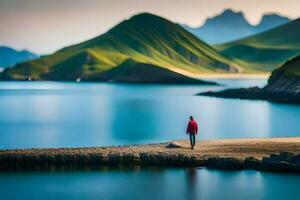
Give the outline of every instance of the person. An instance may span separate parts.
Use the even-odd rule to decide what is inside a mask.
[[[189,120],[186,132],[186,134],[189,134],[191,146],[191,147],[193,150],[196,143],[196,137],[195,137],[198,132],[198,126],[196,122],[193,117],[194,116],[190,116],[190,120]]]

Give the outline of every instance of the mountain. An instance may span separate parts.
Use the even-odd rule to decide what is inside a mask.
[[[266,100],[285,103],[293,103],[300,104],[300,56],[298,56],[288,61],[279,68],[273,71],[271,76],[268,81],[268,84],[264,88],[260,88],[256,87],[252,88],[231,89],[218,92],[211,92],[203,93],[200,95],[228,98],[253,99],[257,99]]]
[[[23,62],[25,61],[34,59],[38,57],[38,56],[31,52],[25,50],[19,51],[13,49],[8,47],[2,46],[0,46],[0,67],[3,68],[15,65],[16,63]]]
[[[300,56],[299,56],[287,61],[283,66],[273,71],[273,72],[269,80],[267,85],[264,89],[265,92],[271,94],[275,93],[274,94],[278,93],[284,95],[282,96],[287,96],[298,97],[300,104]]]
[[[290,22],[290,19],[286,17],[277,15],[278,14],[265,14],[262,18],[260,22],[257,26],[255,26],[256,31],[254,32],[258,33],[263,32],[287,23]]]
[[[193,28],[186,26],[183,27],[205,41],[210,44],[218,44],[236,40],[242,38],[262,32],[289,22],[291,20],[286,17],[283,17],[276,14],[267,14],[263,16],[260,23],[256,26],[252,26],[245,18],[243,12],[236,12],[230,9],[226,9],[220,14],[214,17],[207,19],[205,23],[201,26],[197,28]]]
[[[119,66],[114,68],[113,69],[96,75],[91,78],[88,78],[88,81],[106,81],[113,82],[136,83],[159,83],[163,84],[166,83],[170,83],[177,84],[175,83],[186,84],[197,84],[214,85],[217,83],[206,81],[204,81],[188,77],[178,73],[159,67],[150,64],[136,63],[135,61],[128,59]]]
[[[42,57],[32,61],[22,63],[17,65],[13,68],[7,69],[0,74],[0,79],[5,80],[28,80],[29,78],[33,80],[51,80],[70,81],[74,80],[97,81],[117,81],[120,79],[113,76],[120,76],[119,72],[122,72],[124,77],[128,75],[126,72],[130,73],[138,73],[134,76],[141,76],[142,72],[137,72],[136,69],[145,70],[149,67],[158,69],[149,71],[154,73],[149,73],[147,78],[151,77],[154,83],[157,73],[168,72],[176,75],[181,74],[187,76],[192,74],[222,72],[237,72],[241,69],[231,59],[218,53],[215,49],[203,42],[188,32],[179,25],[173,23],[161,17],[146,13],[142,13],[122,22],[104,34],[85,42],[64,48],[51,55]],[[120,68],[125,66],[126,70],[118,70],[115,68]]]
[[[300,54],[300,18],[278,27],[262,33],[239,40],[224,44],[215,46],[218,49],[224,54],[235,58],[245,63],[251,63],[251,68],[264,71],[271,71],[277,68],[283,64],[287,60]]]

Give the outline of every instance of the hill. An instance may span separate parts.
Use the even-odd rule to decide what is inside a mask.
[[[271,93],[275,93],[279,92],[281,93],[292,94],[299,97],[300,99],[300,56],[299,56],[287,61],[283,66],[273,71],[273,72],[269,80],[267,85],[264,89],[266,92]]]
[[[0,46],[0,67],[3,68],[15,65],[17,63],[23,62],[25,61],[34,59],[38,57],[38,56],[31,52],[24,50],[20,51],[13,49],[9,47],[4,46]]]
[[[151,83],[170,84],[174,84],[178,83],[183,84],[198,84],[213,85],[217,83],[212,82],[204,81],[185,76],[181,74],[159,67],[150,64],[136,63],[135,61],[128,59],[119,66],[108,71],[89,77],[87,81],[100,81],[113,82],[136,83]]]
[[[283,25],[291,21],[288,17],[282,16],[279,15],[274,13],[269,13],[271,14],[265,14],[261,19],[260,23],[258,25],[254,26],[254,31],[256,34],[262,32],[266,31],[279,26],[282,25]]]
[[[0,79],[5,80],[27,80],[30,76],[30,79],[45,80],[74,80],[79,79],[96,81],[95,77],[101,77],[100,74],[112,70],[117,67],[122,65],[130,60],[134,62],[136,66],[149,66],[163,68],[167,70],[183,74],[191,74],[221,72],[236,72],[240,71],[239,67],[229,58],[220,54],[213,48],[200,40],[185,30],[180,26],[160,17],[146,13],[142,13],[122,22],[104,34],[85,42],[64,48],[51,55],[42,57],[33,61],[22,63],[17,65],[11,69],[7,69],[0,75]]]
[[[192,28],[188,26],[182,26],[192,33],[206,42],[210,44],[218,44],[236,40],[262,32],[284,24],[289,22],[290,20],[289,18],[277,15],[278,14],[268,14],[264,15],[258,25],[251,25],[246,19],[242,12],[236,12],[230,9],[226,9],[220,14],[211,18],[208,18],[202,26],[196,28]]]
[[[300,104],[300,56],[299,56],[287,61],[284,65],[277,69],[273,71],[271,76],[268,81],[268,84],[263,88],[256,88],[258,87],[251,88],[231,89],[218,92],[209,92],[201,94],[202,95],[219,97],[228,98],[253,99],[259,99],[279,102],[288,103],[293,103]]]
[[[258,70],[271,71],[277,68],[283,64],[287,60],[291,58],[300,54],[300,19],[297,19],[286,24],[262,33],[256,35],[232,42],[216,46],[222,53],[232,57],[234,57],[246,63],[251,63],[251,67]]]

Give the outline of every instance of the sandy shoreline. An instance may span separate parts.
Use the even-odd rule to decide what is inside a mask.
[[[196,78],[203,79],[267,79],[269,78],[271,74],[270,73],[260,74],[239,74],[235,73],[233,74],[203,74],[195,76]]]
[[[196,167],[200,166],[224,169],[241,169],[245,168],[269,170],[300,171],[300,137],[288,138],[269,138],[237,139],[212,140],[202,141],[198,142],[195,149],[191,151],[188,140],[173,141],[181,147],[175,148],[166,148],[169,142],[157,144],[102,147],[80,148],[35,149],[13,150],[0,150],[0,170],[37,169],[52,166],[56,167],[69,166],[94,167],[92,166],[131,165],[148,165],[171,166],[181,166]]]
[[[252,156],[259,159],[270,154],[274,154],[282,152],[287,152],[300,153],[300,137],[287,137],[283,138],[260,138],[238,139],[231,139],[209,140],[197,141],[195,149],[191,151],[190,145],[188,140],[183,140],[171,141],[181,146],[181,148],[165,148],[170,142],[154,144],[137,145],[119,146],[103,147],[69,148],[49,148],[5,150],[0,150],[0,155],[13,154],[41,154],[45,153],[50,154],[68,154],[81,153],[85,154],[92,153],[146,153],[183,153],[187,155],[198,155],[204,157],[218,156],[225,157],[247,158]]]
[[[196,73],[186,72],[188,71],[172,68],[171,68],[168,70],[187,76],[199,79],[267,79],[270,77],[271,73],[252,73],[254,74],[248,73]]]

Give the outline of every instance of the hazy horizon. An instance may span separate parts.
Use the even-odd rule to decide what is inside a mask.
[[[242,0],[213,0],[209,2],[202,0],[191,0],[187,1],[179,0],[172,1],[164,0],[157,1],[145,0],[125,0],[127,1],[113,0],[108,2],[103,0],[54,0],[50,1],[44,0],[0,0],[0,22],[2,26],[0,28],[0,45],[3,45],[18,49],[26,49],[39,54],[46,54],[51,53],[65,46],[81,42],[101,34],[105,32],[120,22],[131,17],[133,15],[143,12],[147,12],[162,16],[174,22],[195,27],[202,25],[207,18],[220,14],[224,9],[230,9],[243,12],[247,20],[253,25],[259,23],[263,15],[269,13],[274,13],[294,19],[299,17],[298,10],[300,6],[300,2],[295,0],[289,0],[285,1],[279,0],[250,0],[246,1]]]

